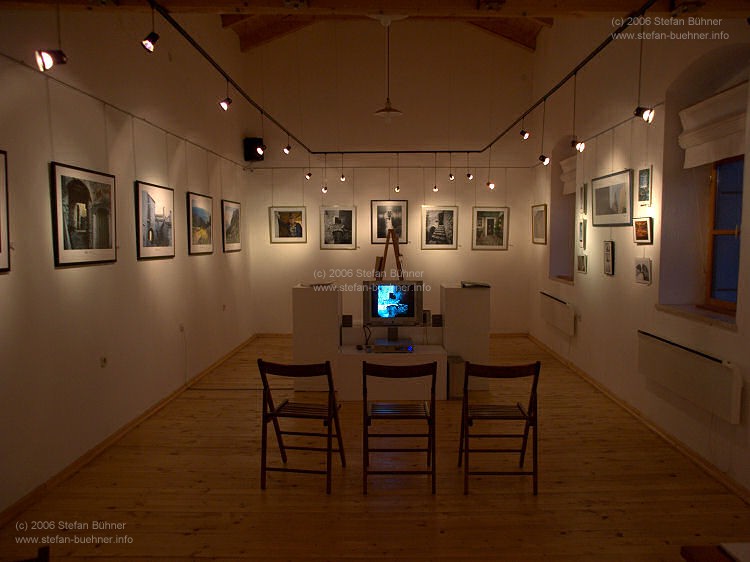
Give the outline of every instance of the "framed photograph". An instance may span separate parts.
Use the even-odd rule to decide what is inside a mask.
[[[223,250],[225,253],[230,252],[237,252],[241,250],[241,224],[240,220],[241,216],[241,206],[239,202],[222,199],[222,236]]]
[[[641,284],[650,285],[653,277],[652,272],[652,262],[650,258],[635,258],[635,282]]]
[[[633,221],[633,227],[634,243],[642,245],[653,244],[653,230],[652,228],[653,222],[651,217],[645,217],[643,218],[635,218]]]
[[[532,242],[535,244],[547,244],[547,204],[541,204],[539,205],[535,205],[531,207],[531,211],[532,215],[531,219],[532,237]]]
[[[6,272],[10,270],[9,226],[7,174],[7,152],[0,150],[0,272]]]
[[[586,272],[587,274],[587,255],[578,255],[576,256],[577,260],[577,272],[585,274]]]
[[[115,176],[78,167],[51,162],[51,180],[53,211],[53,237],[55,266],[59,266],[116,261],[116,249]]]
[[[458,210],[458,206],[434,206],[422,205],[422,226],[421,249],[457,249],[457,230]]]
[[[584,183],[578,188],[579,204],[579,212],[584,215],[588,214],[587,213],[587,207],[588,207],[587,203],[588,183]]]
[[[213,201],[212,197],[192,192],[187,192],[188,253],[191,255],[213,253],[213,239],[212,235],[213,225],[212,219],[213,209]]]
[[[580,219],[578,223],[578,239],[579,247],[583,250],[587,249],[586,248],[587,224],[587,219]]]
[[[632,170],[628,169],[601,177],[592,180],[592,202],[593,226],[615,226],[630,225],[632,221]]]
[[[356,249],[356,207],[346,207],[332,206],[332,207],[320,207],[320,249],[332,249],[351,250]]]
[[[306,207],[269,207],[270,229],[270,239],[271,243],[306,243]]]
[[[639,170],[638,175],[638,193],[637,195],[638,205],[643,206],[651,206],[651,173],[652,167],[648,168]]]
[[[389,229],[393,229],[398,236],[399,243],[404,244],[408,242],[408,202],[405,200],[373,200],[371,203],[371,243],[386,243],[387,233]]]
[[[604,242],[604,254],[603,258],[604,274],[606,275],[613,276],[615,271],[615,265],[614,241],[609,240]]]
[[[174,205],[174,191],[170,188],[144,182],[135,181],[135,197],[137,249],[137,259],[170,258],[175,256],[173,223]]]
[[[508,250],[509,217],[509,207],[473,207],[473,228],[472,249],[477,250]]]

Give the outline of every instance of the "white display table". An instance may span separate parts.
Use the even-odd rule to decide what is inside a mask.
[[[429,363],[437,360],[436,399],[447,399],[447,353],[442,346],[416,344],[412,353],[376,353],[358,349],[352,345],[341,346],[333,370],[334,382],[340,400],[362,400],[362,362],[390,365],[411,365]],[[402,381],[368,378],[368,400],[406,400],[429,399],[429,386],[427,378]]]

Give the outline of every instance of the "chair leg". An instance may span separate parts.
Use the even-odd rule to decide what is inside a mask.
[[[535,419],[533,426],[532,451],[532,457],[533,465],[532,469],[533,473],[533,491],[534,495],[537,495],[538,489],[538,425]]]
[[[267,425],[268,421],[264,418],[262,421],[262,440],[261,463],[261,489],[266,489],[266,479],[267,445]]]
[[[529,419],[526,419],[521,448],[520,453],[520,457],[519,466],[523,467],[524,462],[525,458],[525,453],[527,448],[528,438],[530,427],[530,423]]]
[[[343,441],[340,425],[338,413],[338,409],[339,408],[335,407],[333,416],[338,445],[342,466],[345,467],[346,465],[345,455]]]
[[[366,402],[364,406],[365,410],[363,418],[363,445],[362,449],[363,455],[363,494],[367,496],[367,484],[369,460],[368,425],[366,410]]]
[[[329,407],[329,416],[327,420],[327,440],[326,463],[326,493],[330,495],[331,491],[332,455],[332,433],[333,429],[332,416]]]
[[[431,452],[432,458],[432,463],[431,467],[432,471],[431,476],[431,493],[434,495],[436,492],[436,425],[434,417],[430,421],[430,435],[429,440],[430,442],[428,448]]]
[[[283,464],[287,462],[287,456],[284,444],[278,419],[275,417],[272,419],[277,440]]]
[[[464,461],[464,494],[467,495],[469,488],[469,430],[470,424],[468,419],[464,416],[464,439],[463,443]]]
[[[465,426],[464,411],[464,406],[462,405],[461,419],[460,430],[459,447],[458,460],[458,467],[461,467],[464,448],[464,441],[463,443],[464,437]]]

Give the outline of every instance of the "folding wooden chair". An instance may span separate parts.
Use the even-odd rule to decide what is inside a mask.
[[[435,387],[437,362],[426,364],[402,366],[379,365],[363,362],[363,493],[367,495],[368,475],[377,475],[427,474],[431,476],[431,490],[435,495],[435,472],[436,468],[435,455]],[[368,401],[367,381],[369,377],[397,380],[425,377],[430,377],[430,401],[412,401],[396,402]],[[369,468],[370,454],[383,452],[426,452],[428,470],[373,470]],[[370,428],[377,420],[425,420],[427,427],[426,433],[370,433]],[[405,438],[417,439],[427,438],[426,448],[414,447],[402,448],[384,447],[372,448],[369,441],[374,438],[394,439]]]
[[[537,362],[532,364],[515,366],[493,366],[473,364],[467,362],[465,368],[458,465],[464,464],[464,493],[468,495],[469,475],[533,475],[533,493],[537,496],[538,488],[538,426],[537,387],[541,364]],[[469,396],[469,382],[472,377],[491,379],[515,379],[530,378],[529,402],[527,408],[519,402],[515,404],[500,404],[474,403]],[[519,468],[523,468],[529,435],[532,430],[532,471],[505,471],[471,470],[469,465],[470,453],[520,453]],[[518,423],[524,422],[523,433],[482,433],[470,434],[470,429],[477,421],[499,422],[506,421]],[[521,438],[520,448],[471,448],[470,439],[507,439],[510,438]]]
[[[289,365],[267,362],[257,359],[263,386],[261,489],[266,488],[266,473],[270,471],[316,474],[326,474],[326,493],[331,494],[331,478],[332,452],[339,452],[342,466],[346,466],[345,457],[330,363],[302,365]],[[328,385],[327,403],[319,403],[284,400],[277,406],[274,402],[267,375],[292,378],[326,377]],[[267,427],[269,423],[273,424],[283,463],[287,462],[286,450],[326,451],[326,470],[319,470],[282,467],[268,467],[267,462]],[[321,420],[327,429],[325,433],[300,431],[286,431],[281,429],[279,420],[283,418]],[[326,446],[289,445],[284,442],[283,435],[303,437],[326,437]],[[333,447],[333,437],[337,439],[338,447]]]

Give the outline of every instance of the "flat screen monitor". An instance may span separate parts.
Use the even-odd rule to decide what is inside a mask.
[[[401,281],[395,280],[393,281],[364,281],[363,300],[363,325],[368,326],[385,326],[390,327],[422,325],[423,293],[423,281]]]

